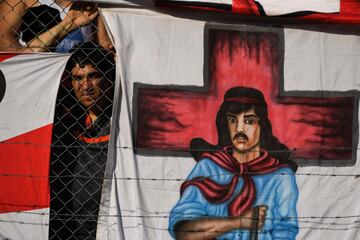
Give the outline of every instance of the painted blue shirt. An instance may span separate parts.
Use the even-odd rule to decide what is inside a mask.
[[[298,197],[298,191],[294,173],[290,168],[283,167],[274,172],[262,175],[257,175],[252,177],[256,188],[256,199],[253,206],[262,205],[266,205],[268,208],[264,227],[259,231],[258,240],[294,240],[298,232],[298,225],[296,208],[296,204]],[[175,238],[174,227],[179,221],[188,220],[205,217],[228,217],[228,206],[232,199],[220,204],[211,203],[206,200],[198,188],[194,186],[190,186],[185,189],[180,199],[171,211],[169,218],[169,231],[171,236]],[[210,178],[214,181],[220,184],[228,184],[234,175],[210,160],[205,158],[197,162],[187,179],[188,180],[201,176]],[[239,229],[221,235],[216,239],[229,240],[249,240],[249,230]],[[243,179],[239,176],[239,181],[233,195],[235,196],[241,191],[243,184]]]

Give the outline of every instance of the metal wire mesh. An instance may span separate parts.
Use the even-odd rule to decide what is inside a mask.
[[[59,92],[56,109],[53,138],[53,146],[50,176],[51,192],[50,239],[91,239],[95,238],[102,186],[107,156],[108,142],[110,130],[110,123],[114,77],[114,56],[110,53],[91,43],[84,43],[74,53],[68,64]],[[92,119],[92,114],[96,114],[96,119]]]
[[[72,52],[73,54],[68,63],[61,82],[56,103],[50,167],[50,210],[49,239],[95,239],[100,200],[107,155],[115,71],[114,52],[105,30],[104,25],[95,5],[88,3],[65,1],[48,1],[45,5],[35,0],[5,0],[0,2],[0,51],[25,52],[49,51],[54,52]]]
[[[100,18],[95,18],[86,24],[76,24],[75,29],[68,30],[65,25],[61,25],[66,17],[71,20],[75,19],[74,12],[69,16],[70,3],[65,1],[64,6],[59,6],[54,3],[49,4],[49,6],[39,5],[37,1],[19,0],[2,0],[0,4],[0,26],[1,30],[0,51],[16,51],[25,52],[48,51],[67,52],[71,48],[84,41],[91,42],[80,46],[80,51],[85,57],[78,59],[71,59],[65,71],[58,93],[54,123],[50,172],[51,199],[50,208],[49,239],[95,239],[96,230],[108,145],[107,137],[109,133],[115,68],[114,57],[110,52],[98,49],[103,47],[113,52],[113,47],[104,31],[104,27]],[[74,78],[77,74],[74,68],[78,64],[82,68],[89,65],[100,73],[94,78],[99,78],[105,83],[106,87],[98,89],[90,88],[87,95],[100,94],[92,106],[81,103],[81,99],[87,96],[77,95],[75,89],[77,82],[86,81],[93,82],[87,71],[86,79]],[[168,218],[168,212],[140,215],[136,213],[122,216],[124,218]],[[72,10],[79,10],[78,14],[83,14],[85,10],[92,12],[97,11],[92,4],[77,4],[72,6]],[[184,181],[184,179],[171,179],[118,178],[117,181]],[[93,106],[97,106],[101,100],[104,104],[92,110],[96,112],[97,120],[91,121],[88,110]],[[340,176],[357,177],[360,175],[339,175],[315,174],[302,174],[308,176]],[[330,219],[349,218],[346,216],[335,216]],[[61,28],[58,32],[49,30],[57,27]],[[101,61],[97,58],[93,59],[92,55],[100,56]],[[358,222],[354,221],[343,225],[350,225]],[[327,223],[333,225],[341,225],[341,223]],[[135,227],[154,228],[146,226],[133,226]],[[48,34],[47,38],[42,38],[43,34]],[[125,146],[116,146],[120,148],[128,148]],[[162,231],[167,231],[167,229],[158,228]],[[358,218],[358,216],[348,216],[352,218]],[[117,214],[109,217],[119,217]],[[311,218],[325,218],[316,216]],[[88,12],[85,17],[89,18]],[[324,224],[319,221],[317,224]]]
[[[55,1],[51,0],[46,1],[30,0],[4,0],[0,2],[0,27],[1,31],[0,40],[0,51],[31,52],[47,51],[58,52],[67,52],[78,43],[85,41],[93,41],[108,49],[112,48],[111,42],[107,36],[103,21],[99,14],[97,5],[88,2],[86,3],[77,1],[73,3],[67,0],[59,0]]]

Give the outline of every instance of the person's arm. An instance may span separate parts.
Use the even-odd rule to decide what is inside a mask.
[[[297,213],[296,209],[296,205],[298,198],[298,190],[296,182],[295,175],[290,169],[284,168],[278,176],[280,179],[280,183],[276,190],[276,203],[273,212],[274,214],[272,235],[274,240],[294,240],[299,231],[298,226]]]
[[[223,234],[234,230],[241,229],[251,229],[252,223],[252,209],[248,209],[242,216],[235,218],[230,218],[226,217],[222,218],[214,218],[206,217],[190,220],[181,221],[176,224],[174,228],[175,235],[177,240],[211,240],[216,238]],[[259,206],[259,221],[258,228],[260,229],[263,227],[266,216],[267,206]]]
[[[47,51],[49,47],[55,46],[59,42],[71,32],[80,27],[88,24],[98,16],[98,12],[96,8],[92,5],[86,5],[76,2],[75,2],[69,11],[64,19],[58,24],[52,28],[36,37],[27,44],[26,52],[36,52]]]
[[[28,8],[37,3],[37,0],[0,0],[0,27],[1,31],[0,36],[0,51],[6,51],[17,52],[22,51],[23,47],[18,41],[19,37],[19,30],[21,23],[21,18],[22,16]]]
[[[108,50],[114,52],[114,48],[110,39],[107,32],[104,21],[102,16],[99,16],[97,20],[97,40],[100,46],[104,47],[103,48]]]

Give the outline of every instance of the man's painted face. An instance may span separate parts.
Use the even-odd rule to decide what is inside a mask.
[[[82,105],[86,107],[90,107],[94,105],[94,104],[101,105],[102,99],[107,98],[105,93],[107,89],[111,86],[106,82],[107,80],[101,72],[100,72],[90,64],[85,64],[82,68],[77,64],[72,70],[71,74],[72,76],[72,85],[76,96]]]
[[[255,113],[253,108],[249,110],[238,114],[226,113],[227,124],[228,130],[230,134],[230,139],[232,143],[234,149],[240,153],[244,153],[259,147],[260,139],[260,132],[259,117]]]

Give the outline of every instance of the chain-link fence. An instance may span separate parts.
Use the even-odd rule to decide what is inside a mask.
[[[72,53],[62,78],[58,93],[54,123],[50,168],[50,208],[49,239],[95,239],[102,187],[106,162],[110,129],[110,123],[115,72],[114,49],[109,39],[99,12],[94,4],[67,0],[0,0],[0,51],[19,52],[45,52]],[[320,230],[345,231],[354,228],[359,216],[353,215],[324,217],[312,215],[299,217],[299,222],[304,224],[299,229],[307,228]],[[135,213],[124,217],[141,218],[169,218],[169,212],[160,212],[145,214],[136,214],[136,210],[129,210]],[[359,174],[345,174],[301,173],[296,176],[312,177],[345,177],[358,178]],[[120,180],[135,181],[174,181],[183,182],[185,179],[163,178],[159,179],[151,178],[119,178]],[[338,222],[340,219],[349,219],[353,222]],[[323,222],[323,219],[334,219],[334,222]],[[162,231],[169,231],[165,228],[158,227]],[[318,228],[309,224],[320,224]]]
[[[42,52],[47,51],[63,53],[71,52],[72,56],[69,60],[62,78],[57,98],[52,144],[50,167],[50,190],[51,194],[50,209],[49,239],[95,239],[102,186],[106,162],[110,130],[110,122],[112,107],[113,89],[115,78],[115,53],[106,33],[103,22],[95,5],[90,3],[71,2],[71,1],[4,0],[0,2],[0,51],[19,52]]]
[[[101,196],[101,191],[107,156],[107,152],[110,130],[110,124],[114,79],[115,74],[114,57],[112,53],[100,48],[92,43],[88,42],[81,45],[73,53],[67,65],[65,76],[58,97],[56,109],[53,139],[53,151],[50,170],[51,197],[50,239],[91,239],[95,238],[98,212]]]
[[[47,51],[58,52],[69,52],[76,44],[86,41],[91,41],[99,43],[102,47],[112,50],[112,46],[105,29],[103,20],[99,15],[98,9],[96,5],[90,3],[76,2],[72,3],[66,0],[40,0],[3,0],[0,4],[0,27],[1,31],[0,42],[0,51],[31,52]]]

